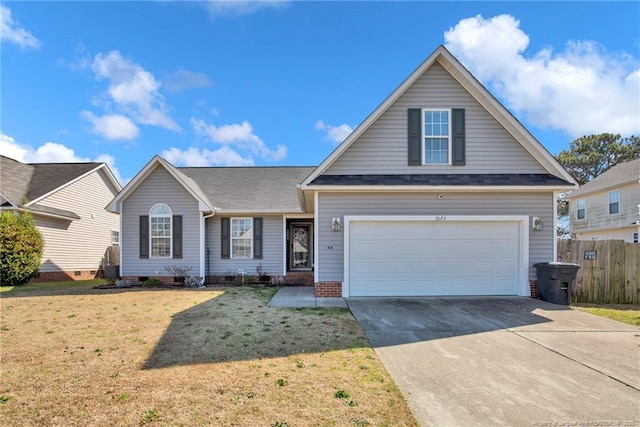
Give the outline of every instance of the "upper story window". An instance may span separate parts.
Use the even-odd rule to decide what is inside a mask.
[[[586,218],[586,203],[585,199],[578,199],[576,203],[576,219],[581,220]]]
[[[450,110],[441,110],[423,109],[423,118],[424,164],[450,164],[451,130]]]
[[[149,214],[151,257],[171,257],[172,239],[172,213],[170,207],[164,204],[156,204],[151,209]]]
[[[253,218],[231,218],[231,258],[252,258],[253,227]]]
[[[620,200],[620,190],[613,190],[615,191],[610,191],[608,194],[609,210],[609,214],[615,214],[619,213],[620,209],[619,210]]]

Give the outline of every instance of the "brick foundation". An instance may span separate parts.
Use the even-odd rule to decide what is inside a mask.
[[[537,291],[537,280],[529,280],[531,297],[534,298],[538,298]]]
[[[51,282],[59,281],[82,280],[89,280],[98,277],[99,270],[81,270],[79,271],[67,271],[45,272],[39,272],[37,277],[31,280],[30,283]]]
[[[315,282],[315,297],[342,297],[342,282]]]
[[[267,280],[259,280],[258,276],[252,275],[251,277],[256,281],[253,283],[262,283],[274,285],[297,286],[314,286],[314,272],[288,272],[286,276],[278,275],[267,275]],[[238,275],[210,275],[206,277],[206,284],[218,285],[233,284],[231,285],[249,284],[245,282],[243,282],[242,277]]]
[[[290,285],[299,286],[314,286],[314,272],[288,272],[285,278],[285,285],[290,286]]]

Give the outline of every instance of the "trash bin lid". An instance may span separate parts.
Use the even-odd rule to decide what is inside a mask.
[[[564,262],[545,262],[541,263],[537,263],[532,266],[537,267],[539,266],[542,267],[562,267],[566,266],[573,267],[581,267],[581,265],[579,264]]]

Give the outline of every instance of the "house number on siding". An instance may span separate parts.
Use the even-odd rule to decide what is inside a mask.
[[[446,220],[446,216],[436,216],[435,219],[437,221],[444,221]]]

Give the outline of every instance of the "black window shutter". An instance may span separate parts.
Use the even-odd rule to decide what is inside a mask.
[[[263,255],[262,251],[263,241],[263,218],[253,218],[253,259],[262,259]]]
[[[420,166],[422,163],[421,146],[422,148],[422,110],[420,109],[410,108],[412,109],[408,109],[408,166]]]
[[[230,217],[221,217],[221,258],[226,259],[230,258]]]
[[[466,162],[465,133],[465,109],[452,109],[452,126],[453,130],[452,139],[452,166],[464,166]]]
[[[173,259],[181,259],[183,255],[182,254],[183,236],[182,238],[183,233],[182,220],[182,215],[173,215]]]
[[[142,260],[142,258],[149,258],[149,216],[139,216],[139,256]]]

